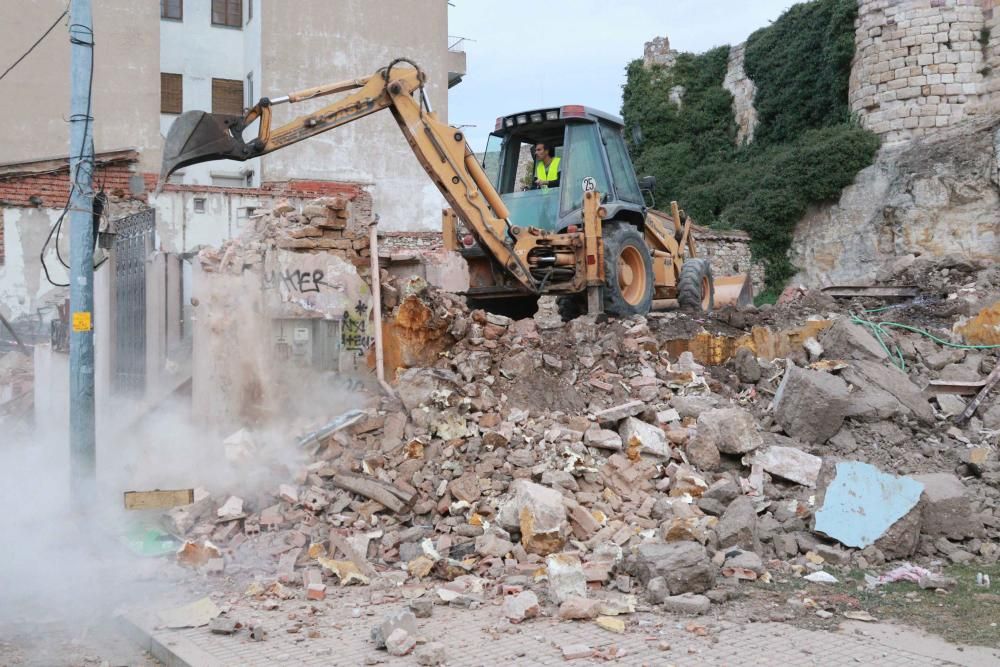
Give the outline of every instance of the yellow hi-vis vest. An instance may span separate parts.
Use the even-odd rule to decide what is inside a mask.
[[[540,181],[555,181],[559,176],[560,157],[553,157],[547,169],[543,161],[539,161],[536,166],[536,179]]]

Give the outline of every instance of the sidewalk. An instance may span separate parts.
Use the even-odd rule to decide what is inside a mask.
[[[534,666],[571,664],[575,667],[611,664],[627,666],[656,665],[991,665],[1000,662],[1000,650],[977,647],[956,647],[941,640],[885,624],[844,623],[838,632],[808,630],[782,623],[736,624],[717,617],[683,617],[661,613],[637,613],[621,617],[627,624],[625,634],[615,634],[586,621],[572,622],[543,617],[512,626],[499,624],[499,608],[487,603],[476,610],[435,605],[432,618],[416,620],[419,629],[426,639],[444,644],[448,667],[501,665]],[[244,622],[262,622],[268,630],[266,641],[252,642],[245,628],[232,636],[212,635],[206,627],[181,630],[153,630],[154,614],[134,614],[125,619],[134,637],[167,666],[226,667],[284,664],[353,666],[370,664],[417,665],[415,656],[393,657],[375,649],[369,638],[370,628],[386,614],[406,608],[402,601],[366,606],[359,591],[336,591],[337,596],[320,602],[284,601],[278,610],[266,611],[241,602],[232,606],[227,615]],[[583,658],[566,661],[561,647],[582,644],[606,654],[616,646],[617,660]],[[692,623],[706,627],[710,634],[700,637],[684,628]]]

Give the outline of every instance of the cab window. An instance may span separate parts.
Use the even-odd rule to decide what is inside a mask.
[[[587,179],[593,179],[597,191],[603,194],[610,193],[610,185],[601,153],[598,129],[596,123],[572,123],[567,125],[565,143],[565,155],[562,161],[560,178],[561,202],[561,211],[563,215],[582,207],[584,191],[584,184]]]
[[[642,205],[644,201],[629,158],[622,134],[620,129],[609,124],[601,122],[599,127],[606,147],[610,166],[618,198],[622,200]]]

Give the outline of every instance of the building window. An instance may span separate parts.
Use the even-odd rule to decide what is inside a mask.
[[[205,213],[205,206],[206,200],[203,198],[194,198],[193,203],[193,209],[195,213]]]
[[[242,28],[242,0],[212,0],[212,25],[233,27],[238,28]]]
[[[246,108],[252,108],[255,103],[254,96],[253,75],[252,71],[246,75]]]
[[[247,11],[248,9],[247,18],[247,23],[249,24],[253,17],[253,0],[247,0]]]
[[[242,115],[244,95],[243,82],[239,80],[216,79],[212,78],[212,109],[213,113],[233,115]]]
[[[183,20],[183,0],[160,0],[161,12],[161,19]]]
[[[168,114],[180,114],[183,109],[182,78],[182,74],[161,73],[161,113]]]

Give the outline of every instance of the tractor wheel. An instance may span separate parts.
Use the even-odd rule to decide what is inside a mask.
[[[650,251],[642,235],[635,226],[625,222],[611,221],[603,225],[605,280],[603,291],[603,304],[605,313],[611,316],[626,317],[638,314],[644,315],[651,310],[654,288],[654,282],[652,262]]]
[[[699,312],[710,312],[714,307],[714,281],[710,264],[707,259],[698,258],[685,261],[682,267],[678,283],[678,301],[681,309]]]

